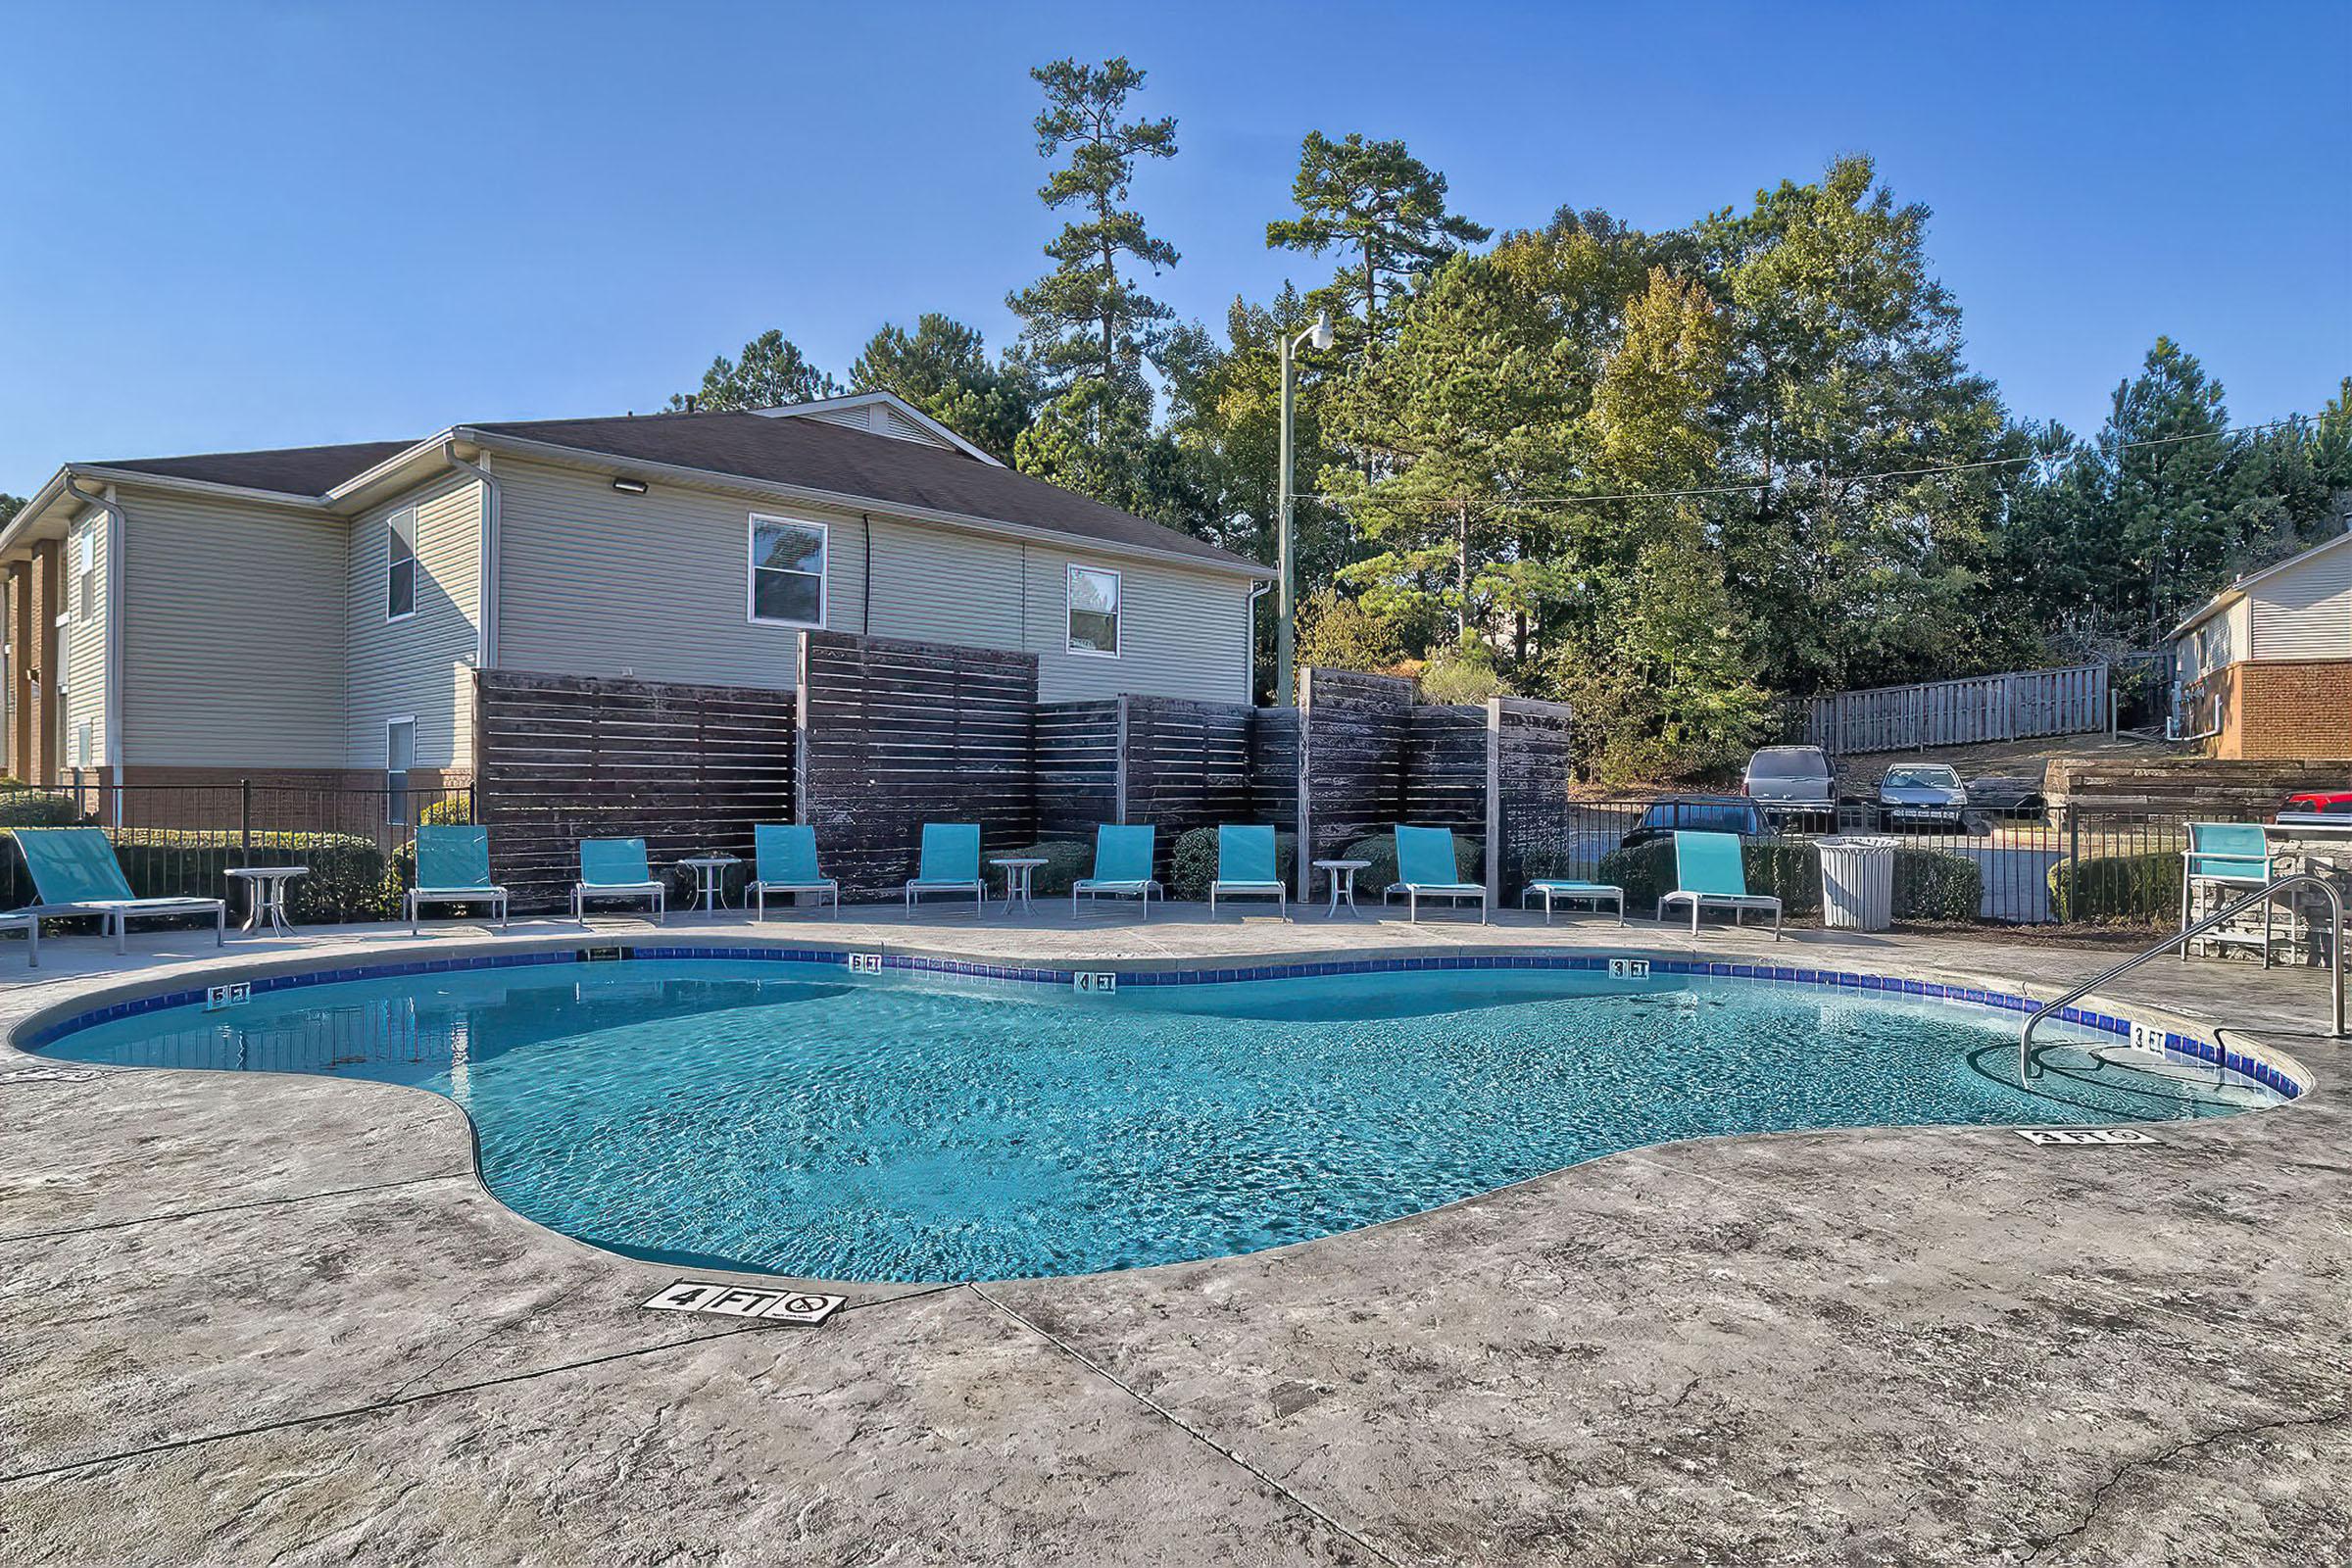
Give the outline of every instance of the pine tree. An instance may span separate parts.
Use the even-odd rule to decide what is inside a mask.
[[[1019,435],[1030,424],[1039,395],[1028,367],[1012,361],[991,361],[980,332],[943,314],[923,313],[913,333],[888,322],[871,337],[850,370],[852,387],[858,391],[885,390],[894,392],[994,456],[1009,460]]]
[[[1368,140],[1356,132],[1338,142],[1312,130],[1304,138],[1293,194],[1301,216],[1267,224],[1267,246],[1323,255],[1336,249],[1350,256],[1349,264],[1331,284],[1307,296],[1309,308],[1330,310],[1337,320],[1356,314],[1369,337],[1384,340],[1395,304],[1412,285],[1465,246],[1486,240],[1491,230],[1446,210],[1447,180],[1409,154],[1402,140]]]
[[[718,355],[705,373],[700,391],[692,397],[692,407],[699,412],[721,412],[772,408],[839,395],[843,389],[830,375],[810,364],[797,346],[773,328],[746,344],[736,360]],[[688,397],[680,393],[669,400],[670,409],[681,410],[690,406]]]

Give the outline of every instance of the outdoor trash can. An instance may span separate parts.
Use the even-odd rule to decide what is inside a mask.
[[[1817,841],[1822,874],[1824,922],[1827,927],[1870,931],[1884,930],[1890,924],[1892,884],[1896,842],[1884,837],[1833,836]]]

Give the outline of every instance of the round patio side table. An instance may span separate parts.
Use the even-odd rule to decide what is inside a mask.
[[[310,874],[310,867],[297,865],[252,866],[230,868],[225,873],[229,878],[244,882],[249,889],[248,913],[240,929],[249,932],[257,931],[265,920],[275,933],[289,935],[295,930],[285,917],[284,908],[287,888],[292,880]]]
[[[1039,858],[1010,857],[1006,858],[992,858],[989,863],[1004,871],[1006,887],[1004,914],[1009,918],[1016,905],[1025,912],[1034,913],[1031,898],[1032,879],[1035,869],[1048,863],[1046,859]]]
[[[1351,916],[1357,915],[1354,883],[1355,872],[1368,866],[1370,862],[1365,859],[1317,859],[1311,862],[1314,868],[1325,871],[1330,879],[1330,900],[1326,914],[1335,918],[1344,900]]]
[[[697,896],[700,911],[709,916],[726,910],[724,897],[724,879],[729,868],[742,863],[740,858],[729,855],[710,855],[683,858],[676,864],[695,872],[698,888]]]

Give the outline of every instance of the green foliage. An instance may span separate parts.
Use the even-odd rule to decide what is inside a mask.
[[[419,815],[421,825],[464,825],[471,822],[471,799],[467,794],[452,794],[426,807]]]
[[[1348,845],[1339,858],[1370,862],[1356,873],[1355,881],[1358,891],[1376,896],[1398,880],[1399,871],[1394,832],[1365,837]],[[1452,838],[1457,880],[1482,884],[1485,879],[1485,842],[1457,831]]]
[[[1419,674],[1420,701],[1435,705],[1460,705],[1481,704],[1494,697],[1515,695],[1510,684],[1495,669],[1493,659],[1484,655],[1484,651],[1475,647],[1465,650],[1447,650],[1431,661]]]
[[[1446,210],[1447,180],[1408,153],[1402,140],[1366,140],[1359,131],[1336,142],[1319,131],[1307,132],[1292,193],[1301,216],[1267,224],[1267,245],[1322,255],[1334,250],[1353,256],[1333,283],[1309,295],[1306,304],[1344,319],[1359,310],[1363,332],[1380,338],[1389,316],[1418,276],[1427,273],[1463,247],[1489,238],[1491,230]]]
[[[941,313],[922,313],[913,333],[888,322],[874,334],[850,369],[855,391],[892,391],[998,459],[1009,459],[1022,432],[1029,426],[1039,396],[1029,368],[1010,360],[991,361],[980,332]]]
[[[1896,850],[1893,871],[1891,914],[1898,921],[1975,922],[1983,907],[1983,873],[1979,863],[1965,857],[1940,851],[1901,847]]]
[[[1396,665],[1404,656],[1399,627],[1367,610],[1359,600],[1347,598],[1328,586],[1315,590],[1299,607],[1296,650],[1298,668],[1318,667],[1378,672]]]
[[[1217,829],[1213,825],[1188,830],[1177,837],[1173,847],[1168,896],[1172,899],[1195,902],[1205,902],[1217,869]],[[1277,874],[1286,884],[1295,887],[1298,857],[1297,834],[1277,831],[1276,838]]]
[[[1121,268],[1122,257],[1158,271],[1178,263],[1175,248],[1150,233],[1140,213],[1126,206],[1139,160],[1172,158],[1176,153],[1174,119],[1123,120],[1129,98],[1143,87],[1147,74],[1116,57],[1096,68],[1067,58],[1032,71],[1048,101],[1034,122],[1041,157],[1068,154],[1038,193],[1050,211],[1074,208],[1078,213],[1045,248],[1055,270],[1006,300],[1024,323],[1024,343],[1031,359],[1057,392],[1083,381],[1139,385],[1142,363],[1156,356],[1173,312],[1132,286]]]
[[[247,851],[237,830],[109,828],[108,832],[127,882],[136,896],[221,898],[229,901],[232,914],[242,916],[243,893],[230,887],[225,873],[231,867],[252,864],[303,864],[312,872],[287,884],[287,918],[298,924],[392,919],[400,913],[400,890],[382,850],[368,836],[317,832],[256,832]],[[10,908],[32,901],[31,883],[21,857],[12,850],[0,858],[0,896]]]
[[[721,355],[713,359],[692,403],[697,412],[724,412],[777,407],[839,395],[843,389],[830,375],[811,365],[796,345],[772,328],[745,345],[736,361]],[[669,399],[672,410],[686,409],[689,400],[682,393]]]
[[[38,791],[17,790],[0,793],[0,827],[53,827],[77,825],[85,819],[80,808],[71,798]]]
[[[2053,915],[2062,922],[2148,924],[2178,918],[2182,893],[2183,863],[2179,852],[2152,852],[2140,854],[2062,859],[2051,866],[2046,876]]]
[[[1009,852],[1009,858],[1043,858],[1047,863],[1032,869],[1031,891],[1038,898],[1068,896],[1074,881],[1091,873],[1094,860],[1094,847],[1091,842],[1044,841]],[[990,876],[992,889],[1002,890],[1002,868],[983,866]],[[991,852],[991,858],[1003,852]]]

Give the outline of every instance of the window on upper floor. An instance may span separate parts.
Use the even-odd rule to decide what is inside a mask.
[[[74,547],[75,569],[74,613],[76,620],[85,622],[93,615],[97,597],[95,563],[95,527],[86,525],[76,537]]]
[[[416,602],[416,512],[411,508],[394,514],[388,519],[387,620],[398,619],[415,612]]]
[[[751,514],[747,614],[751,621],[812,628],[824,626],[829,531],[825,524],[772,515]]]
[[[1067,572],[1067,648],[1070,653],[1114,658],[1120,654],[1120,574],[1115,570],[1072,564]]]

